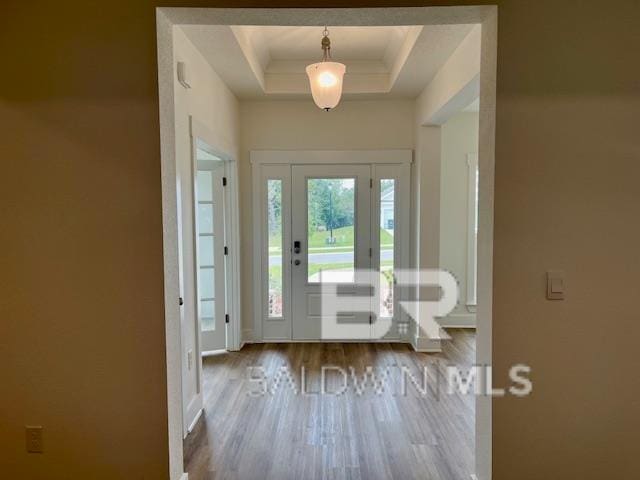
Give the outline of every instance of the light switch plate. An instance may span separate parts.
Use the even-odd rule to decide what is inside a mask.
[[[547,300],[564,300],[565,296],[565,289],[564,272],[555,270],[557,271],[547,271]]]

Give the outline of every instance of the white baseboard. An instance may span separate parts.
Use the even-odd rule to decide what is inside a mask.
[[[351,339],[339,340],[332,340],[329,342],[338,343],[359,343],[364,341],[374,343],[393,343],[410,344],[415,352],[434,353],[442,351],[440,340],[432,340],[425,337],[418,338],[387,338],[368,340],[355,340]],[[243,329],[240,345],[240,350],[245,344],[256,343],[324,343],[328,340],[304,340],[282,339],[265,339],[257,340],[253,338],[253,329]]]
[[[279,338],[271,339],[267,338],[262,340],[251,342],[252,343],[274,343],[278,344],[299,343],[372,343],[385,343],[404,344],[411,343],[406,340],[397,338],[366,339],[287,339]]]
[[[455,313],[442,318],[436,319],[442,328],[476,328],[476,317],[475,313]]]
[[[195,426],[202,415],[204,410],[202,407],[197,413],[194,419],[187,429],[187,434],[191,433],[195,427]]]
[[[229,351],[225,349],[220,349],[222,350],[201,351],[203,352],[201,354],[204,359],[204,357],[213,356],[226,353]]]
[[[436,353],[442,351],[441,345],[441,341],[439,340],[430,339],[426,337],[414,337],[410,343],[410,344],[416,352],[427,353]]]

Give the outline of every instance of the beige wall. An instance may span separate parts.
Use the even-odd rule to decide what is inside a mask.
[[[495,369],[502,373],[513,362],[530,363],[535,392],[528,398],[495,400],[493,412],[494,479],[561,479],[640,478],[640,465],[637,460],[637,433],[640,429],[638,410],[640,358],[637,347],[640,329],[637,301],[639,290],[640,200],[640,140],[637,127],[640,123],[640,33],[635,19],[640,18],[639,1],[596,2],[545,2],[501,2],[499,13],[495,204],[493,349]],[[555,268],[566,270],[566,301],[550,302],[545,299],[545,270]]]
[[[0,287],[0,477],[30,480],[83,479],[167,478],[168,465],[167,404],[164,321],[159,132],[154,12],[150,4],[105,4],[92,9],[82,2],[68,4],[3,2],[0,39],[7,65],[13,65],[16,75],[0,75],[0,160],[4,168],[0,180]],[[44,425],[44,455],[26,454],[24,424]]]
[[[446,323],[451,324],[462,321],[475,321],[475,313],[466,307],[467,291],[467,246],[468,224],[468,174],[467,153],[478,153],[478,113],[465,112],[453,115],[441,128],[441,161],[440,194],[440,267],[452,273],[457,279],[459,286],[459,302]]]
[[[242,272],[243,329],[253,328],[253,270],[252,211],[250,150],[305,150],[394,149],[413,149],[413,114],[414,102],[409,100],[355,101],[343,100],[335,109],[328,113],[321,110],[310,101],[306,99],[297,101],[250,101],[241,103],[241,124],[240,183],[241,206]]]
[[[87,8],[85,2],[31,2],[5,1],[0,32],[7,74],[0,76],[0,139],[3,174],[0,178],[0,284],[3,296],[0,305],[0,413],[0,466],[4,478],[75,479],[165,478],[168,467],[158,108],[154,8],[157,2],[102,2],[98,8]],[[640,331],[638,317],[640,136],[639,2],[633,0],[573,2],[498,0],[499,30],[497,106],[493,346],[497,383],[503,382],[507,366],[522,361],[533,365],[534,394],[525,399],[498,399],[493,404],[493,467],[495,480],[638,478],[637,445],[640,358],[636,349]],[[567,274],[567,300],[548,303],[544,297],[544,273],[547,268],[564,268]],[[24,454],[24,424],[45,424],[45,455]],[[297,1],[294,6],[323,6],[316,1]],[[251,5],[275,6],[272,2],[253,1]],[[394,5],[371,0],[368,5]],[[198,5],[225,5],[203,1]]]
[[[197,370],[194,366],[188,371],[187,355],[189,351],[196,352],[197,333],[195,286],[194,220],[193,211],[193,173],[189,118],[191,117],[210,133],[205,140],[215,149],[237,158],[239,147],[239,104],[236,98],[180,28],[174,28],[174,66],[179,61],[185,63],[188,81],[191,88],[186,89],[176,81],[174,85],[176,156],[176,179],[179,186],[180,204],[181,210],[180,215],[182,288],[181,294],[184,298],[181,346],[182,346],[183,372],[182,391],[185,404],[190,403],[197,394]]]

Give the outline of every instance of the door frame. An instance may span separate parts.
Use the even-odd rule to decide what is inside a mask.
[[[156,18],[158,57],[158,74],[161,171],[165,322],[169,450],[168,461],[171,480],[184,477],[180,414],[180,371],[182,359],[180,353],[180,333],[178,268],[176,178],[176,159],[173,32],[174,25],[192,24],[211,25],[360,25],[364,26],[387,25],[481,24],[481,51],[479,80],[480,100],[479,162],[480,180],[478,251],[478,297],[476,351],[476,364],[491,364],[493,359],[492,325],[493,307],[493,251],[496,91],[498,24],[498,7],[494,5],[471,5],[467,6],[391,7],[387,8],[291,8],[271,9],[249,8],[200,8],[156,7]],[[491,476],[492,444],[492,397],[476,397],[476,476],[481,480],[489,480]]]
[[[240,350],[240,324],[241,314],[240,291],[240,260],[239,207],[238,176],[238,166],[234,155],[225,149],[214,133],[192,116],[189,116],[189,129],[191,140],[192,152],[195,151],[197,138],[202,138],[211,148],[211,152],[220,158],[224,163],[224,175],[227,180],[224,189],[224,210],[225,244],[228,248],[228,254],[225,260],[225,274],[226,292],[225,307],[230,319],[227,328],[226,350],[235,351]],[[195,157],[192,153],[192,184],[195,185],[198,167]],[[197,201],[195,187],[192,203],[194,218],[197,213],[195,207]],[[200,340],[198,338],[198,355],[202,354]],[[194,244],[194,251],[198,247]],[[195,255],[193,260],[198,261]],[[194,243],[198,240],[194,237]]]
[[[250,159],[252,167],[253,197],[253,236],[254,240],[253,257],[255,267],[253,272],[254,292],[254,305],[261,306],[254,309],[254,319],[253,342],[273,341],[273,339],[264,339],[263,332],[263,324],[264,314],[263,310],[264,288],[263,282],[264,276],[264,222],[262,198],[264,176],[262,165],[275,165],[291,167],[293,165],[371,165],[373,179],[376,165],[388,165],[403,166],[403,170],[407,173],[413,160],[413,149],[390,149],[388,150],[254,150],[250,152]],[[407,254],[400,258],[398,268],[409,268],[408,247]],[[287,309],[291,308],[290,302],[291,292],[287,288],[283,293],[284,298],[288,301]],[[288,339],[278,339],[278,341],[294,343],[298,340]],[[410,182],[408,177],[406,183],[407,190],[410,189]],[[406,339],[400,338],[396,340],[405,343]],[[395,340],[379,339],[386,342]],[[409,233],[405,236],[408,242]],[[283,251],[289,246],[285,244]],[[410,198],[407,191],[406,199]],[[405,242],[403,237],[400,241]]]

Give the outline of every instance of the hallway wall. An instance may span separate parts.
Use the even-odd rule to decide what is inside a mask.
[[[241,145],[240,160],[241,234],[243,255],[242,272],[243,330],[253,328],[253,293],[252,287],[253,279],[253,245],[251,165],[249,155],[251,150],[319,150],[380,149],[413,149],[413,130],[414,100],[344,100],[333,110],[327,112],[320,110],[310,98],[302,100],[276,101],[241,101]]]

